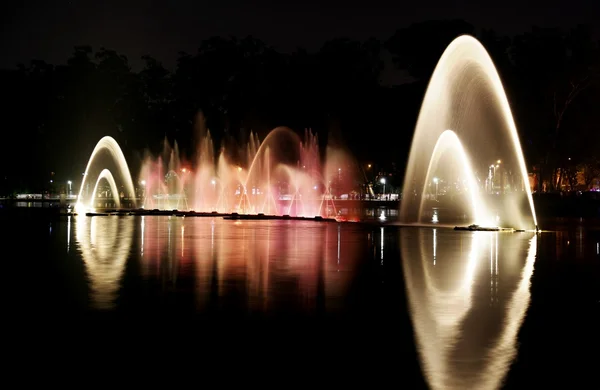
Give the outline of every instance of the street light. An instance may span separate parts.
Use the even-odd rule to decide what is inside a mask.
[[[385,188],[386,180],[385,178],[381,178],[380,181],[381,184],[383,184],[383,197],[385,197]]]
[[[435,178],[434,176],[433,181],[435,183],[436,189],[435,198],[437,202],[438,199],[438,186],[439,180],[436,176]]]
[[[67,183],[69,187],[69,192],[68,194],[70,197],[71,193],[72,185],[72,181],[70,180],[68,181],[67,182]]]

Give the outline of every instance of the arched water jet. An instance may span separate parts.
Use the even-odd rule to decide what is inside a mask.
[[[403,200],[400,207],[400,218],[403,223],[420,222],[422,211],[420,205],[424,184],[420,181],[425,178],[434,146],[442,133],[449,128],[455,132],[471,161],[474,173],[486,170],[491,161],[501,160],[503,165],[514,169],[518,173],[517,184],[510,187],[511,195],[501,221],[515,228],[533,228],[538,226],[525,162],[516,128],[501,81],[493,63],[485,49],[475,38],[468,36],[460,36],[451,43],[441,57],[430,80],[421,108],[412,143],[403,185]],[[520,209],[527,202],[527,211]],[[499,180],[503,182],[502,171]],[[490,204],[486,203],[486,208],[490,209]],[[506,190],[502,186],[501,193]]]
[[[473,174],[471,163],[459,139],[454,131],[450,130],[446,130],[439,137],[434,147],[423,185],[422,193],[425,193],[427,184],[432,182],[432,171],[438,164],[440,157],[449,151],[455,152],[458,156],[461,172],[461,176],[466,178],[468,184],[467,190],[471,203],[471,207],[473,222],[484,223],[488,225],[494,222],[486,212],[484,203],[479,193],[476,179]],[[425,201],[425,197],[421,197],[421,201],[419,207],[419,214],[422,215]]]
[[[97,181],[96,181],[90,202],[89,207],[94,208],[97,190],[100,183],[102,179],[106,179],[109,184],[116,207],[119,208],[120,206],[120,198],[117,186],[113,176],[111,172],[107,169],[103,169],[98,177]]]
[[[259,158],[266,148],[275,137],[279,135],[285,135],[292,138],[292,140],[296,141],[299,146],[302,142],[298,135],[290,129],[286,127],[277,127],[268,134],[262,142],[254,154],[249,166],[247,174],[247,178],[249,178],[254,174],[255,166],[259,160]]]
[[[77,200],[76,210],[79,212],[83,212],[87,200],[82,200],[82,196],[84,189],[91,179],[90,180],[91,169],[97,158],[100,152],[105,151],[109,153],[113,161],[116,165],[121,178],[124,182],[125,188],[127,192],[125,195],[133,198],[133,204],[136,205],[134,187],[128,165],[121,149],[115,139],[109,136],[104,136],[97,144],[91,154],[84,174]],[[92,196],[96,196],[94,192]]]

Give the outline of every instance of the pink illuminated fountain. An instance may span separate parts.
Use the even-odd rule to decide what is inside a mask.
[[[196,161],[187,162],[181,157],[176,143],[172,145],[165,141],[162,155],[158,157],[146,157],[140,175],[140,183],[144,185],[143,207],[149,209],[173,209],[203,212],[304,216],[327,216],[335,214],[332,189],[338,189],[343,176],[347,180],[347,175],[339,175],[342,169],[346,170],[350,161],[345,153],[328,147],[322,162],[317,136],[307,129],[303,139],[287,127],[278,127],[270,132],[262,142],[253,132],[243,150],[241,162],[234,162],[232,156],[223,147],[216,156],[210,132],[206,132],[199,141]]]
[[[182,156],[176,143],[172,145],[165,140],[162,153],[156,157],[148,154],[143,161],[136,192],[127,163],[117,142],[112,137],[104,137],[95,148],[88,164],[78,199],[77,212],[93,211],[98,203],[99,184],[108,184],[116,208],[123,207],[121,199],[125,198],[137,200],[137,207],[148,209],[247,214],[284,215],[303,217],[328,217],[336,215],[334,199],[352,178],[350,172],[351,158],[342,151],[327,146],[324,154],[320,153],[318,139],[310,130],[306,130],[303,139],[286,126],[273,129],[262,141],[252,132],[248,141],[237,155],[222,147],[217,154],[209,131],[202,131],[198,139],[194,158],[188,159]],[[93,193],[83,192],[83,187],[93,185]]]

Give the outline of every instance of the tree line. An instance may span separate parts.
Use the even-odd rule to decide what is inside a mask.
[[[378,163],[389,171],[395,166],[399,186],[420,105],[427,83],[440,56],[448,44],[460,34],[470,34],[478,38],[489,52],[499,71],[509,98],[529,165],[542,179],[540,189],[551,190],[589,186],[600,174],[598,146],[600,139],[600,44],[585,25],[569,29],[535,28],[513,37],[502,36],[492,30],[478,29],[463,20],[419,22],[398,30],[386,41],[371,39],[360,41],[343,38],[328,41],[315,53],[300,48],[292,53],[281,53],[255,37],[213,37],[202,41],[196,53],[179,53],[175,70],[166,69],[158,59],[144,55],[144,68],[133,72],[126,56],[106,48],[76,47],[66,64],[51,64],[37,59],[0,72],[6,97],[3,107],[5,151],[1,165],[1,192],[43,190],[54,176],[58,181],[78,180],[95,143],[104,135],[111,135],[119,142],[134,168],[145,149],[157,154],[165,137],[171,142],[177,141],[182,153],[194,158],[198,127],[207,126],[217,146],[240,144],[253,131],[262,137],[275,126],[287,126],[299,131],[310,128],[319,133],[321,143],[337,143],[349,148],[359,161]],[[394,69],[407,75],[409,82],[391,86],[382,83],[387,57],[391,57]]]

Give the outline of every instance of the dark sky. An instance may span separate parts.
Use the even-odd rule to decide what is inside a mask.
[[[33,58],[46,60],[51,63],[64,63],[75,45],[88,44],[97,49],[103,46],[127,55],[135,69],[141,62],[138,58],[144,54],[150,54],[162,61],[167,67],[172,67],[179,51],[194,52],[201,40],[214,35],[255,36],[282,51],[292,51],[298,46],[314,51],[327,39],[344,36],[363,40],[371,36],[385,40],[398,28],[407,26],[413,22],[435,19],[463,18],[478,27],[491,27],[506,35],[527,31],[531,25],[569,27],[581,23],[593,24],[598,29],[600,21],[600,0],[540,1],[512,0],[496,1],[454,1],[450,0],[418,1],[419,6],[409,5],[400,0],[386,2],[376,0],[319,2],[312,0],[302,2],[290,1],[218,1],[190,1],[167,0],[161,1],[68,0],[42,1],[12,1],[3,5],[0,67],[13,67],[20,62],[26,63]]]

